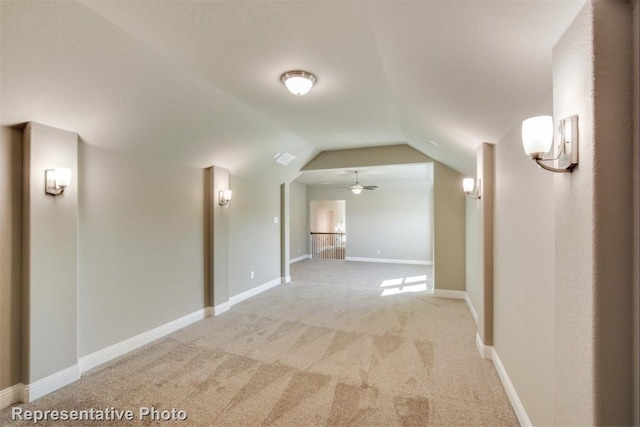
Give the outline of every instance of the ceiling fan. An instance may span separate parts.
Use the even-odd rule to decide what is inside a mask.
[[[357,195],[361,193],[363,189],[364,190],[374,190],[378,188],[379,187],[374,185],[370,186],[363,186],[360,182],[359,184],[358,175],[358,171],[354,171],[356,176],[356,182],[353,184],[347,187],[334,187],[337,188],[344,188],[348,189]]]

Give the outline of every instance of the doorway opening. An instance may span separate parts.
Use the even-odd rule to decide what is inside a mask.
[[[346,255],[346,200],[325,200],[323,201],[310,201],[310,251],[312,259],[344,260]]]

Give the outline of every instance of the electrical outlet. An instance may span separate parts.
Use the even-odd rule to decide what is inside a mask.
[[[273,220],[274,224],[278,224],[279,223],[279,219],[278,217],[274,217]]]
[[[255,278],[255,274],[254,271],[251,271],[250,274],[250,279],[254,279]]]
[[[301,249],[298,249],[297,252],[298,255],[302,254],[301,253]]]
[[[381,251],[379,250],[377,250],[377,255],[380,255]]]

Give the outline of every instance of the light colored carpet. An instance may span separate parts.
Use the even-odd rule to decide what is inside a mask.
[[[481,359],[475,347],[475,326],[464,301],[433,298],[429,293],[432,277],[431,267],[334,261],[306,260],[292,265],[292,283],[279,286],[233,307],[228,313],[201,321],[89,372],[78,382],[27,405],[19,405],[24,409],[131,409],[137,414],[133,422],[41,422],[36,425],[160,425],[147,419],[138,421],[138,407],[154,407],[160,410],[180,409],[187,412],[189,420],[163,423],[167,425],[231,426],[287,425],[292,426],[354,425],[371,426],[419,425],[478,426],[519,425],[491,362]],[[34,425],[26,421],[15,423],[10,421],[10,409],[0,410],[0,425]]]

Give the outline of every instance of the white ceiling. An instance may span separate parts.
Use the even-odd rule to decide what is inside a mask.
[[[294,179],[303,165],[321,150],[406,143],[463,173],[473,173],[475,148],[482,141],[496,142],[551,91],[551,49],[585,0],[441,1],[89,1],[1,2],[1,125],[8,126],[31,120],[77,132],[87,144],[162,158],[199,167],[219,164],[235,174],[282,182]],[[279,79],[281,74],[294,68],[313,72],[319,81],[309,94],[300,98],[287,93]],[[286,168],[273,162],[273,154],[287,151],[297,158]]]

